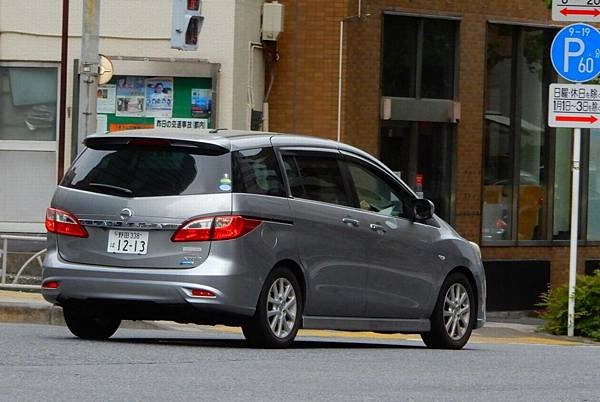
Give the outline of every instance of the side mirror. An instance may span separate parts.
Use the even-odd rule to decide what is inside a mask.
[[[433,217],[435,209],[433,202],[427,199],[418,199],[414,201],[413,208],[413,215],[415,220],[427,220]]]

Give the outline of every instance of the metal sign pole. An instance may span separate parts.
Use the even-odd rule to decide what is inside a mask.
[[[568,301],[568,318],[567,333],[569,337],[574,336],[575,320],[575,289],[576,283],[577,261],[578,224],[579,206],[580,163],[581,135],[581,128],[574,128],[573,145],[572,172],[571,218],[570,256],[569,272]]]

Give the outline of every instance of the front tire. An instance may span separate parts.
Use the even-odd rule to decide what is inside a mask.
[[[476,313],[474,293],[471,285],[466,276],[461,273],[457,272],[448,276],[441,288],[435,308],[431,317],[431,332],[421,334],[422,339],[427,346],[431,348],[442,349],[462,349],[469,339],[474,325]]]
[[[121,320],[117,318],[105,315],[90,315],[70,306],[63,306],[63,315],[67,326],[72,334],[82,339],[93,340],[105,340],[111,337],[117,330],[120,326]]]
[[[274,348],[285,348],[291,345],[297,333],[300,326],[303,308],[302,294],[297,278],[288,268],[280,267],[274,269],[267,278],[261,292],[254,317],[242,325],[243,334],[250,344],[257,347]]]

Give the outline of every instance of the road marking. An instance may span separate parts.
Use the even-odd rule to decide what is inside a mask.
[[[322,330],[299,330],[298,337],[340,338],[350,339],[383,340],[416,341],[421,342],[421,336],[412,334],[384,334],[369,332],[350,332]],[[547,338],[539,336],[505,337],[493,337],[473,335],[469,342],[480,344],[524,344],[531,345],[533,344],[551,346],[590,346],[580,342],[560,339]],[[213,329],[220,332],[241,334],[242,332],[240,328],[221,326],[215,326]]]

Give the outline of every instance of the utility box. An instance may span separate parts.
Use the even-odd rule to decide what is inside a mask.
[[[263,4],[263,13],[262,36],[262,41],[277,41],[284,28],[284,13],[285,9],[284,5],[277,2],[276,0],[272,2]]]

